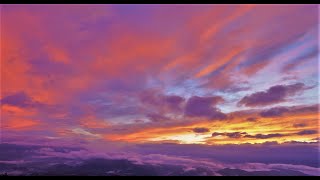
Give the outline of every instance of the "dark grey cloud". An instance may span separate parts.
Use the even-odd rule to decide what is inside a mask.
[[[166,105],[169,106],[170,110],[171,109],[179,110],[181,108],[179,108],[181,105],[185,100],[185,99],[179,96],[172,95],[174,96],[164,96],[162,97]]]
[[[214,132],[213,134],[212,132],[212,137],[220,136],[220,135],[224,136],[226,134],[224,133]]]
[[[172,119],[168,117],[161,114],[151,113],[153,114],[147,114],[147,118],[153,122],[161,122],[170,120]]]
[[[304,130],[297,133],[299,135],[311,135],[319,133],[316,131],[318,130]]]
[[[178,112],[182,111],[182,106],[185,100],[184,98],[176,95],[165,95],[158,91],[154,90],[149,90],[142,92],[139,96],[140,100],[146,107],[151,108],[158,110],[169,111],[174,112]]]
[[[223,102],[223,98],[219,96],[205,97],[194,96],[189,99],[188,100],[185,109],[185,115],[188,117],[204,117],[215,120],[223,120],[227,119],[227,115],[223,113],[217,108],[214,106],[221,102]]]
[[[216,132],[212,133],[212,137],[221,136],[227,136],[227,137],[235,139],[239,138],[243,138],[260,139],[265,139],[276,138],[283,137],[291,135],[308,135],[317,134],[317,131],[315,130],[304,130],[297,133],[289,134],[272,133],[274,134],[254,134],[256,135],[249,134],[245,132]]]
[[[282,107],[284,106],[275,107],[265,110],[263,110],[259,113],[261,117],[280,117],[284,115],[286,113],[292,115],[299,114],[303,114],[318,113],[319,111],[319,105],[317,104],[313,105],[307,106],[300,106]]]
[[[285,101],[287,97],[295,95],[300,92],[307,88],[303,83],[295,83],[297,84],[285,85],[279,85],[273,86],[268,89],[265,91],[257,92],[250,95],[248,95],[242,98],[238,103],[238,105],[242,105],[250,107],[262,106],[274,104],[278,103],[283,102]]]
[[[203,128],[199,127],[201,128],[195,128],[194,127],[193,132],[198,133],[204,133],[209,132],[211,131],[207,128]]]
[[[30,107],[32,107],[38,104],[37,102],[36,102],[29,96],[24,92],[18,92],[7,96],[2,99],[1,100],[1,104],[5,105],[9,105],[23,108]]]
[[[241,138],[242,136],[248,134],[245,132],[234,132],[232,133],[227,133],[226,136],[228,136],[230,138]]]
[[[276,108],[271,108],[267,110],[261,112],[260,115],[262,117],[278,117],[283,115],[284,113],[289,112],[289,108],[283,107],[274,107]]]
[[[297,123],[293,124],[293,127],[298,128],[302,127],[306,127],[308,125],[305,123]]]
[[[262,134],[250,135],[246,135],[243,137],[247,138],[262,139],[266,139],[278,137],[283,137],[287,135],[276,133],[274,134]]]
[[[212,137],[215,137],[220,135],[229,137],[230,138],[237,139],[243,137],[244,135],[248,135],[247,134],[246,132],[234,132],[228,133],[226,132],[222,133],[214,132],[213,134],[212,132]]]
[[[253,117],[249,117],[245,120],[252,122],[256,122],[258,119],[259,118]]]
[[[319,105],[317,104],[314,105],[302,107],[298,107],[294,108],[294,112],[297,113],[312,113],[319,112]]]

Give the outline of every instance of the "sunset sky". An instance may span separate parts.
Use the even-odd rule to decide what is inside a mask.
[[[319,16],[318,5],[1,5],[1,142],[21,144],[43,144],[59,146],[76,146],[89,145],[96,148],[107,146],[111,143],[130,144],[175,144],[183,146],[187,144],[199,144],[212,146],[230,144],[257,144],[274,143],[278,144],[301,143],[317,143],[319,139],[319,73],[318,50]]]

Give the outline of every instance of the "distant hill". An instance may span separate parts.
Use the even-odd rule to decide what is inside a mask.
[[[224,176],[309,176],[309,175],[296,171],[280,169],[279,170],[265,171],[256,171],[250,172],[238,169],[231,169],[227,168],[223,169],[216,172]]]

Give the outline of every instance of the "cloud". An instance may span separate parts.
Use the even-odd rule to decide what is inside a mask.
[[[304,130],[297,133],[299,135],[311,135],[316,134],[319,132],[316,130]]]
[[[169,107],[169,108],[174,109],[178,109],[180,106],[185,100],[185,99],[179,96],[164,96],[164,98],[163,96],[164,100]]]
[[[220,136],[224,136],[226,134],[224,133],[214,132],[213,134],[212,132],[212,137]]]
[[[244,135],[248,133],[242,132],[235,132],[233,133],[227,133],[226,135],[230,138],[237,138],[235,139],[240,138]]]
[[[259,118],[253,117],[248,117],[246,120],[250,122],[256,122],[258,119]]]
[[[1,104],[4,105],[9,105],[18,107],[22,108],[31,107],[37,104],[37,103],[30,98],[25,92],[18,92],[14,94],[12,94],[7,96],[2,99],[1,100]]]
[[[222,133],[214,132],[213,134],[212,132],[212,137],[221,136],[226,136],[230,138],[237,139],[243,137],[243,135],[247,135],[247,133],[245,132],[237,132],[225,133],[227,132]]]
[[[293,124],[293,127],[298,128],[302,127],[306,127],[308,125],[305,123],[297,123]]]
[[[98,129],[102,128],[106,128],[110,125],[103,120],[95,118],[97,117],[91,116],[87,116],[89,117],[85,117],[80,120],[81,127],[82,126],[86,128]]]
[[[289,109],[285,107],[274,107],[276,108],[272,108],[265,111],[262,111],[260,114],[261,117],[278,117],[283,115],[284,113],[289,112]]]
[[[205,97],[194,96],[189,99],[188,100],[185,109],[185,115],[189,117],[205,117],[214,120],[225,120],[227,117],[227,115],[221,112],[218,108],[215,107],[213,107],[219,103],[224,101],[222,97],[219,96]]]
[[[275,107],[265,110],[264,110],[259,113],[261,117],[280,117],[285,115],[292,115],[290,116],[298,115],[309,114],[318,113],[318,109],[319,105],[315,104],[317,105],[300,106],[296,106],[282,107],[284,106]]]
[[[246,132],[214,132],[213,134],[212,132],[212,137],[223,136],[225,136],[232,139],[246,138],[261,139],[267,139],[271,138],[280,137],[289,136],[286,134],[275,133],[271,134],[257,134],[253,135],[249,134]],[[268,142],[269,144],[271,143],[269,142]],[[275,143],[277,143],[276,141]]]
[[[231,145],[215,146],[193,145],[161,144],[144,144],[136,145],[128,144],[117,151],[106,152],[102,147],[100,151],[86,148],[75,147],[26,145],[0,144],[0,148],[7,150],[1,152],[0,161],[6,163],[16,161],[20,161],[22,166],[30,167],[31,162],[42,162],[47,165],[51,163],[71,164],[75,166],[87,160],[99,159],[112,160],[126,160],[138,165],[157,165],[182,166],[188,168],[203,168],[211,171],[215,171],[226,168],[241,169],[252,172],[257,171],[264,171],[282,169],[289,169],[299,171],[308,172],[307,174],[319,173],[318,162],[317,156],[318,154],[318,146],[309,144],[276,144],[244,145]]]
[[[75,128],[71,130],[73,131],[72,132],[75,134],[83,135],[86,136],[90,137],[99,138],[101,137],[101,135],[92,133],[88,131],[81,128]]]
[[[221,133],[217,132],[213,132],[215,133],[212,133],[212,137],[221,136],[225,136],[229,138],[236,139],[243,138],[247,138],[262,139],[266,139],[278,137],[283,137],[288,135],[286,135],[277,133],[273,134],[259,134],[251,135],[245,132],[225,132]]]
[[[161,122],[170,120],[172,119],[168,117],[161,114],[151,113],[153,114],[147,114],[148,119],[152,121],[153,122]]]
[[[285,85],[278,85],[270,87],[268,90],[254,93],[255,94],[248,95],[242,98],[238,103],[238,105],[242,105],[250,107],[261,106],[269,105],[278,103],[286,101],[287,97],[296,95],[298,93],[303,91],[306,87],[303,83],[295,83],[297,84]]]
[[[283,137],[287,135],[276,133],[273,134],[262,134],[250,135],[246,135],[243,137],[248,138],[262,139],[266,139],[278,137]]]
[[[279,163],[288,164],[305,165],[314,167],[318,167],[318,161],[317,157],[319,148],[317,144],[298,144],[294,143],[282,144],[278,144],[273,142],[266,144],[250,144],[228,145],[221,145],[215,146],[215,145],[177,144],[143,144],[135,146],[135,152],[142,153],[143,155],[152,154],[160,154],[173,156],[177,156],[196,159],[205,159],[227,163],[238,164],[251,163],[256,162],[270,164]],[[301,154],[302,151],[306,152]]]
[[[176,113],[182,110],[182,105],[185,100],[184,98],[179,96],[173,95],[165,95],[160,92],[161,91],[155,90],[146,90],[146,91],[141,92],[139,97],[141,102],[149,108],[159,111],[160,110],[164,112],[162,113],[172,112],[176,112]]]
[[[145,107],[153,111],[157,110],[162,113],[148,113],[146,116],[152,121],[157,121],[157,122],[165,120],[170,120],[170,118],[164,114],[172,112],[180,114],[179,113],[183,107],[184,110],[184,115],[187,117],[205,117],[214,120],[222,120],[227,119],[227,115],[222,112],[215,106],[220,103],[225,101],[223,98],[219,96],[205,97],[193,96],[187,100],[186,104],[183,97],[172,95],[164,95],[156,91],[148,90],[150,91],[146,91],[140,95],[140,99],[143,104],[148,105]]]
[[[319,112],[319,105],[317,104],[313,105],[299,107],[296,107],[292,109],[292,113],[297,113],[301,114],[308,113],[315,113]]]
[[[278,145],[280,144],[276,141],[267,141],[261,144],[264,145],[272,145],[270,146],[274,145]]]
[[[14,118],[16,119],[12,119],[6,120],[2,122],[2,126],[4,129],[19,130],[26,130],[33,129],[33,127],[34,127],[40,124],[41,123],[37,120],[28,119],[18,118]]]
[[[33,123],[19,119],[38,120],[44,124],[33,131],[41,131],[41,135],[20,131],[20,141],[32,141],[50,136],[58,137],[74,142],[75,134],[62,135],[56,132],[62,129],[72,129],[79,126],[93,133],[109,134],[114,129],[124,130],[116,132],[119,137],[132,136],[141,141],[165,135],[172,137],[195,127],[209,127],[216,126],[215,122],[203,122],[207,119],[226,119],[225,110],[236,111],[234,100],[242,93],[255,92],[261,82],[266,85],[274,84],[285,74],[277,74],[277,68],[269,75],[265,75],[263,69],[272,63],[271,58],[276,55],[277,66],[284,67],[289,60],[302,56],[291,56],[291,43],[318,23],[318,6],[280,7],[273,6],[267,7],[219,7],[215,6],[185,7],[189,10],[178,10],[174,7],[154,7],[151,12],[142,7],[133,8],[109,6],[92,6],[74,7],[68,6],[50,7],[45,5],[40,7],[44,11],[38,11],[39,7],[23,6],[7,6],[2,8],[2,40],[6,45],[2,50],[2,90],[1,102],[6,108],[16,112],[13,116],[22,116],[13,120],[14,127],[29,126]],[[218,107],[216,102],[208,103],[197,103],[189,99],[187,109],[185,97],[196,96],[213,96],[210,94],[221,94],[227,98],[225,103]],[[260,122],[255,123],[256,127],[249,127],[253,123],[241,122],[248,117],[257,117],[256,113],[238,119],[237,115],[232,121],[223,122],[220,127],[226,127],[226,132],[230,127],[241,128],[260,128]],[[301,64],[292,75],[300,82],[313,82],[299,72],[315,72],[318,66],[312,66],[310,71]],[[286,122],[269,119],[270,130],[277,128],[281,134]],[[54,105],[45,109],[38,109],[38,105],[31,111],[27,108],[20,109],[15,107],[34,107],[37,102]],[[96,118],[89,121],[83,120],[86,114],[87,107],[91,107]],[[279,51],[289,57],[288,61],[278,57]],[[18,92],[24,92],[14,98],[7,97]],[[146,89],[158,89],[149,94]],[[41,39],[41,43],[36,43],[32,39]],[[141,123],[135,123],[134,119],[142,119]],[[207,82],[211,85],[205,87],[200,85]],[[58,11],[55,17],[50,14],[54,11]],[[318,95],[312,92],[307,97]],[[205,33],[207,38],[199,40]],[[150,120],[157,123],[146,121],[146,116]],[[85,134],[79,138],[88,138]],[[310,98],[312,102],[318,98]],[[110,125],[117,127],[105,128]],[[304,114],[310,111],[302,110]],[[1,119],[6,119],[2,113]],[[244,90],[240,94],[237,90]],[[104,120],[109,121],[106,126]],[[270,27],[269,23],[276,24]],[[165,70],[168,65],[172,67]],[[309,122],[310,126],[316,124]],[[294,93],[288,90],[288,94]],[[231,16],[227,15],[230,10]]]
[[[210,132],[210,129],[206,128],[195,128],[194,127],[193,132],[198,133],[205,133]]]

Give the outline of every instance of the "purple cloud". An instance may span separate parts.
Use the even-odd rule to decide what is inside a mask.
[[[217,132],[213,132],[215,133],[212,133],[212,137],[215,137],[220,135],[221,136],[226,136],[230,138],[236,139],[241,138],[246,138],[263,139],[267,139],[277,137],[283,137],[287,135],[277,133],[273,134],[261,134],[251,135],[245,132],[225,132],[221,133]]]
[[[241,99],[238,103],[238,105],[242,105],[250,107],[261,106],[262,106],[279,103],[285,101],[287,97],[292,96],[304,90],[307,87],[302,83],[295,83],[297,84],[285,85],[279,85],[273,86],[267,90],[265,91],[259,92],[253,93],[255,94],[248,95]]]
[[[232,133],[227,133],[226,135],[230,138],[237,138],[235,139],[240,138],[241,138],[243,134],[244,135],[248,133],[245,132],[236,132]]]
[[[185,115],[189,117],[204,117],[212,119],[223,120],[227,118],[227,115],[221,112],[218,108],[214,107],[217,104],[223,101],[223,98],[222,98],[218,96],[209,97],[205,97],[193,96],[187,102],[185,109]]]
[[[318,130],[304,130],[297,133],[299,135],[311,135],[319,133],[316,131]]]
[[[317,104],[313,105],[304,107],[299,107],[294,109],[294,112],[299,113],[312,113],[319,112],[319,105]]]
[[[261,117],[280,117],[284,115],[286,113],[288,113],[292,115],[298,114],[313,113],[317,113],[319,105],[315,104],[317,105],[305,106],[293,106],[285,107],[281,106],[279,107],[275,107],[262,111],[259,113]]]
[[[154,122],[160,122],[170,120],[170,118],[161,114],[153,113],[151,114],[149,114],[147,115],[148,119]]]
[[[167,106],[169,106],[169,108],[177,110],[179,110],[179,108],[181,105],[185,100],[185,99],[179,96],[174,96],[175,95],[171,96],[164,96],[162,97]]]
[[[259,119],[254,117],[250,117],[245,120],[252,122],[255,122]]]
[[[144,91],[144,92],[140,94],[140,101],[149,108],[154,108],[158,110],[160,109],[164,111],[167,111],[178,112],[182,110],[182,105],[185,100],[184,98],[179,96],[173,95],[164,95],[157,91],[151,90],[147,90],[149,91]]]
[[[32,100],[25,92],[18,92],[16,93],[5,97],[1,100],[1,104],[15,106],[24,108],[27,107],[33,106],[37,103]]]
[[[243,137],[243,135],[247,135],[247,133],[245,132],[236,132],[226,133],[222,133],[214,132],[213,134],[212,132],[212,137],[215,137],[220,135],[229,137],[230,138],[237,139]]]
[[[276,108],[272,108],[265,111],[262,111],[260,114],[261,117],[278,117],[283,115],[284,113],[289,112],[289,109],[285,107],[274,107]]]
[[[294,126],[292,127],[298,128],[302,127],[306,127],[308,125],[305,123],[297,123],[292,125]]]
[[[76,147],[50,146],[26,145],[0,144],[0,149],[6,149],[0,157],[0,161],[8,162],[12,162],[16,160],[35,162],[43,162],[47,164],[55,162],[61,162],[61,164],[68,161],[68,164],[76,165],[87,160],[99,159],[112,160],[127,160],[139,165],[151,164],[158,165],[164,164],[171,165],[182,165],[191,168],[196,168],[200,167],[216,171],[225,168],[240,168],[246,170],[254,170],[263,169],[273,165],[275,169],[282,168],[286,169],[287,165],[291,169],[296,168],[296,170],[307,168],[313,172],[318,173],[318,159],[316,158],[318,153],[318,148],[317,144],[298,144],[289,142],[288,144],[278,144],[274,143],[266,144],[251,144],[233,145],[211,146],[191,144],[187,145],[175,144],[145,144],[121,146],[117,151],[112,151],[106,152],[105,149],[98,150]],[[28,162],[26,168],[31,166]],[[268,156],[263,155],[268,154]]]
[[[211,131],[207,128],[195,128],[194,127],[193,132],[198,133],[204,133],[209,132]]]
[[[225,133],[214,132],[213,134],[212,132],[212,137],[221,136],[225,135]]]
[[[246,135],[243,137],[248,138],[263,139],[266,139],[278,137],[284,137],[285,135],[277,133],[273,134],[262,134],[250,135]]]

